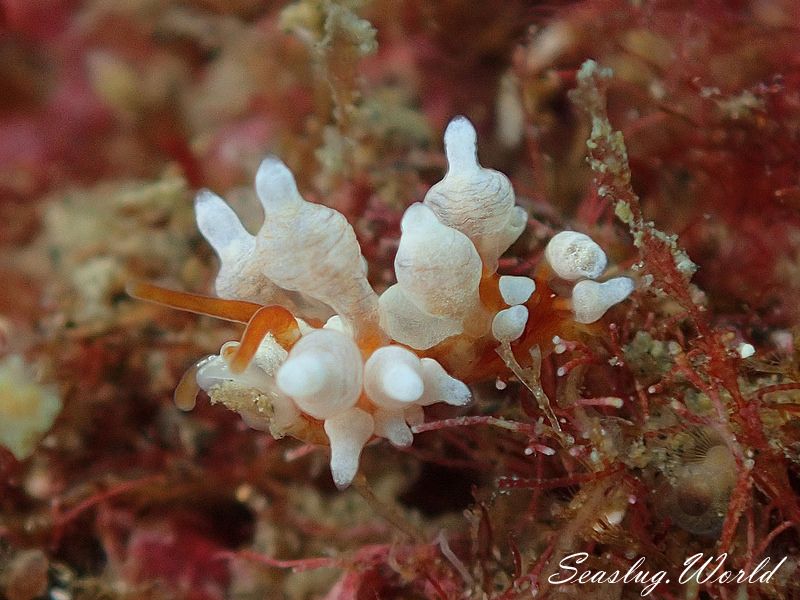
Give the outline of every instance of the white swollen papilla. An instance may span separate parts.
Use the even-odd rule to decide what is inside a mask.
[[[366,412],[358,408],[352,408],[325,420],[324,428],[330,442],[331,448],[330,466],[333,480],[338,489],[343,489],[351,483],[357,472],[362,449],[372,435],[375,425],[373,417]]]
[[[428,206],[418,203],[410,206],[406,211],[401,222],[402,235],[395,261],[395,270],[398,283],[406,296],[423,311],[432,315],[460,320],[468,316],[479,304],[478,290],[482,273],[482,263],[474,245],[463,233],[442,224]]]
[[[435,359],[426,358],[420,360],[422,366],[424,389],[423,394],[417,403],[422,406],[427,406],[435,403],[442,402],[454,406],[463,406],[471,402],[471,393],[467,385],[451,376],[444,369]]]
[[[421,397],[423,392],[422,367],[419,359],[415,354],[403,347],[393,345],[379,348],[370,356],[365,365],[364,387],[367,394],[373,402],[379,406],[387,408],[402,408],[416,401]]]
[[[633,281],[627,277],[617,277],[602,283],[589,280],[580,281],[574,287],[572,293],[572,301],[574,317],[576,322],[586,324],[592,323],[600,319],[609,308],[627,298],[634,289]]]
[[[501,296],[506,304],[513,306],[523,304],[527,302],[536,289],[535,281],[529,277],[519,276],[510,276],[506,275],[499,278],[499,289]]]
[[[317,329],[302,337],[292,348],[287,359],[277,372],[277,384],[281,391],[292,399],[303,412],[317,419],[324,420],[324,429],[331,445],[331,472],[335,483],[340,489],[348,486],[357,472],[361,451],[372,435],[375,427],[373,417],[355,406],[361,393],[363,377],[363,365],[360,350],[351,337],[334,329]]]
[[[475,245],[487,269],[494,272],[498,257],[521,235],[527,221],[527,215],[521,207],[515,206],[515,197],[510,181],[503,173],[480,166],[477,155],[477,136],[473,125],[464,116],[457,116],[449,123],[444,134],[445,151],[449,167],[443,179],[430,188],[424,199],[425,205],[431,208],[442,223],[464,233]]]
[[[471,400],[471,394],[466,385],[450,376],[436,360],[428,358],[419,359],[415,354],[400,346],[386,346],[375,351],[365,364],[365,392],[376,407],[374,415],[376,435],[387,438],[396,447],[408,447],[413,441],[413,435],[409,425],[423,422],[422,406],[443,402],[456,406],[463,406]]]
[[[220,261],[220,268],[215,281],[215,291],[219,297],[224,298],[263,302],[269,301],[282,291],[262,273],[256,261],[252,260],[256,244],[254,236],[247,232],[236,214],[224,200],[209,190],[201,190],[197,195],[195,201],[195,214],[199,230],[215,251]]]
[[[268,157],[262,163],[256,175],[256,191],[264,210],[265,220],[256,237],[256,253],[261,260],[261,267],[268,278],[285,289],[302,293],[331,307],[355,326],[358,334],[378,332],[378,297],[367,280],[364,269],[364,260],[353,229],[342,214],[328,207],[307,201],[300,195],[291,171],[276,157]]]
[[[586,278],[595,279],[601,275],[607,266],[607,258],[602,248],[587,235],[572,231],[564,231],[555,235],[548,244],[545,251],[546,260],[555,273],[561,278],[570,281],[575,281]]]
[[[459,320],[431,315],[425,312],[406,296],[399,284],[395,284],[386,289],[380,297],[379,302],[381,327],[393,340],[419,350],[427,349],[452,336],[457,335],[463,331],[463,326]]]
[[[516,305],[498,312],[495,316],[492,323],[492,333],[496,340],[503,342],[510,342],[519,338],[524,332],[529,316],[529,312],[526,306],[522,305]]]
[[[376,434],[387,438],[394,446],[405,447],[411,445],[413,436],[407,424],[404,412],[421,398],[424,392],[423,369],[420,360],[414,353],[400,346],[385,346],[375,351],[366,362],[364,370],[364,391],[377,408],[374,416]]]
[[[318,329],[302,337],[292,348],[287,359],[277,372],[276,382],[281,392],[292,398],[300,409],[307,414],[317,419],[328,419],[354,406],[360,394],[362,383],[362,361],[360,351],[352,338],[340,332],[330,329]]]

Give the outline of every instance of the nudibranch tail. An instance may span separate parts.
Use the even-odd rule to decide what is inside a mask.
[[[248,323],[252,317],[262,306],[253,302],[225,299],[169,289],[150,283],[137,281],[128,283],[125,290],[131,297],[166,306],[171,308],[202,315],[210,316],[224,320],[242,323]]]

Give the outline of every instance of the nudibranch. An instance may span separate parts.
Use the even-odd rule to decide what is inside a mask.
[[[630,294],[634,283],[625,276],[598,282],[608,263],[604,251],[586,234],[568,231],[554,236],[547,247],[544,260],[532,277],[497,274],[498,259],[523,232],[528,214],[517,204],[511,183],[504,174],[482,167],[478,161],[475,129],[465,117],[456,117],[443,135],[449,169],[442,180],[430,188],[423,202],[410,205],[402,218],[400,243],[394,263],[397,282],[378,296],[368,281],[366,265],[352,226],[336,210],[304,200],[289,169],[277,157],[266,157],[256,173],[255,188],[266,218],[256,236],[249,233],[223,198],[203,189],[194,202],[198,228],[221,260],[213,297],[169,290],[145,282],[128,287],[133,297],[245,324],[241,340],[225,343],[218,354],[203,358],[185,373],[174,394],[181,409],[190,410],[200,389],[241,416],[248,425],[278,437],[290,435],[310,443],[330,446],[330,467],[335,485],[346,488],[356,475],[362,450],[371,439],[383,438],[401,449],[413,443],[412,427],[425,421],[423,407],[439,402],[461,407],[472,401],[468,383],[511,375],[496,351],[504,344],[523,357],[537,346],[547,350],[556,334],[567,340]]]

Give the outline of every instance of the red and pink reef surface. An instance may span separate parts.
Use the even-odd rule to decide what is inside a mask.
[[[588,0],[584,2],[277,0],[0,0],[0,593],[10,600],[45,598],[328,598],[607,598],[760,598],[800,598],[800,117],[800,4],[792,0],[710,1]],[[451,117],[464,114],[477,126],[481,163],[507,174],[529,219],[527,230],[500,261],[500,274],[532,275],[551,236],[567,228],[585,232],[605,248],[614,267],[637,280],[634,294],[599,320],[512,366],[490,355],[467,375],[475,401],[468,407],[430,406],[411,447],[401,452],[378,443],[361,457],[362,484],[338,492],[327,469],[327,449],[247,429],[234,414],[201,400],[193,413],[182,413],[172,404],[172,393],[186,366],[242,333],[236,326],[140,303],[124,294],[127,282],[145,279],[200,293],[209,292],[218,265],[193,223],[192,196],[202,186],[222,192],[252,230],[252,176],[264,154],[277,154],[290,167],[305,198],[338,209],[353,224],[376,291],[391,286],[403,210],[421,199],[447,168],[440,137]],[[778,569],[763,582],[720,581],[719,574],[680,580],[684,561],[697,553],[749,574],[766,558]],[[566,582],[561,562],[585,551],[584,570],[625,573],[633,565],[667,575],[649,589],[643,581]],[[535,326],[556,327],[544,317]]]

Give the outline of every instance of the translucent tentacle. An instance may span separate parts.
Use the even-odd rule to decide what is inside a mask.
[[[169,289],[146,282],[131,282],[126,287],[126,291],[131,297],[170,307],[176,309],[235,322],[247,323],[262,306],[252,302],[224,299]]]

